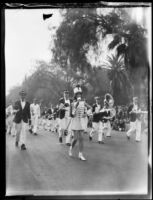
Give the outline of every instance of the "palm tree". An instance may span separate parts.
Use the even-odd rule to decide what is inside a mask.
[[[125,66],[129,73],[130,80],[131,80],[134,87],[135,92],[134,93],[139,96],[142,92],[140,88],[142,88],[140,86],[145,84],[144,81],[147,77],[148,72],[149,68],[147,45],[147,38],[146,36],[147,30],[135,22],[131,23],[130,18],[130,17],[127,13],[123,12],[121,17],[127,16],[125,20],[121,23],[120,22],[118,28],[116,28],[114,34],[114,38],[110,43],[108,46],[109,49],[113,49],[116,48],[118,56],[123,55],[124,57],[125,62]]]
[[[129,79],[128,73],[125,67],[124,60],[123,56],[117,57],[119,56],[115,55],[112,54],[111,56],[107,56],[107,62],[104,63],[104,65],[102,65],[102,67],[107,69],[108,71],[109,69],[108,76],[110,80],[110,85],[111,91],[110,91],[114,98],[116,104],[124,104],[129,102],[129,99],[132,94],[132,87],[131,83]]]

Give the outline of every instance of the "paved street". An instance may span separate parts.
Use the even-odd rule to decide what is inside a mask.
[[[46,131],[38,131],[39,136],[34,136],[28,133],[27,142],[27,150],[23,151],[15,147],[15,138],[9,135],[6,136],[6,171],[7,195],[22,194],[78,194],[91,193],[108,192],[110,195],[109,191],[115,192],[144,193],[147,189],[147,134],[142,134],[142,143],[136,143],[134,139],[135,135],[132,136],[130,141],[127,140],[124,132],[113,132],[111,138],[106,138],[105,143],[101,145],[96,142],[96,134],[93,141],[89,143],[87,134],[85,134],[85,147],[84,154],[87,159],[86,162],[81,161],[77,158],[78,154],[78,147],[77,145],[74,151],[74,155],[72,158],[68,156],[68,147],[64,144],[59,144],[57,135]]]

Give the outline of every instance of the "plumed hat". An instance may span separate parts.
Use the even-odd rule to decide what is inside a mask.
[[[82,90],[80,85],[76,85],[76,87],[74,89],[74,93],[75,95],[79,93],[82,93]]]

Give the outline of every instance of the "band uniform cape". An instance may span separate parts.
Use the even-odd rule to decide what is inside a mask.
[[[29,102],[26,101],[25,104],[24,108],[22,109],[21,101],[16,101],[14,107],[15,110],[19,110],[20,111],[16,112],[14,119],[15,124],[16,123],[20,123],[23,119],[23,122],[28,123],[28,120],[32,119],[31,118],[30,110],[30,106]]]
[[[65,104],[65,100],[66,99],[62,98],[59,100],[59,104],[60,103],[64,104],[64,107],[69,107],[73,101],[72,99],[68,99],[70,100],[70,105],[66,103]],[[66,116],[65,115],[66,110],[64,109],[60,109],[59,112],[59,118],[62,119]]]
[[[137,118],[139,121],[141,117],[141,114],[139,113],[134,113],[134,112],[130,114],[130,113],[132,110],[134,106],[134,104],[131,104],[128,109],[128,114],[131,122],[135,122]],[[140,109],[139,105],[138,104],[138,109]]]

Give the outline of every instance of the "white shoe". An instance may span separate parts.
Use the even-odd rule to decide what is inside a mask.
[[[86,160],[81,152],[80,154],[79,152],[79,156],[78,156],[80,160],[85,161]]]
[[[72,156],[72,147],[70,147],[69,150],[69,156]]]

